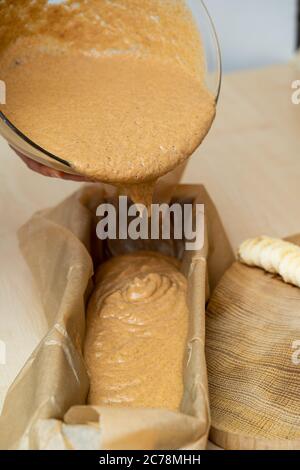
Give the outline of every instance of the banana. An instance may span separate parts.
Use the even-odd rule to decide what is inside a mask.
[[[239,261],[249,266],[253,266],[264,269],[265,271],[274,274],[278,274],[287,283],[300,287],[300,247],[292,243],[284,241],[279,239],[262,236],[256,238],[247,240],[243,243],[241,245],[238,252],[238,257]]]

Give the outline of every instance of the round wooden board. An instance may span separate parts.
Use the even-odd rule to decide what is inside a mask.
[[[236,262],[226,273],[214,293],[208,306],[207,323],[206,353],[207,357],[212,418],[211,441],[225,449],[300,449],[300,289],[286,284],[282,280],[255,268],[248,267]],[[298,237],[292,241],[300,241]]]

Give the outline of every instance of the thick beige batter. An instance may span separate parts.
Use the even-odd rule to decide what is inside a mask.
[[[114,258],[100,268],[97,275],[95,290],[89,303],[87,318],[87,330],[84,354],[90,380],[89,403],[95,405],[128,406],[178,410],[183,396],[183,371],[188,329],[188,310],[186,302],[187,281],[179,271],[177,261],[159,254],[143,252]]]
[[[0,78],[7,83],[7,104],[0,109],[28,137],[50,152],[70,162],[78,172],[97,180],[117,184],[131,195],[136,202],[149,202],[149,195],[156,179],[182,163],[202,141],[209,129],[215,114],[215,101],[204,85],[203,52],[196,27],[183,1],[138,0],[90,2],[66,2],[65,7],[48,7],[42,15],[45,1],[26,2],[20,8],[25,19],[22,24],[15,5],[5,11],[6,18],[0,30],[0,37],[5,45],[0,48]],[[27,23],[33,18],[31,28]]]

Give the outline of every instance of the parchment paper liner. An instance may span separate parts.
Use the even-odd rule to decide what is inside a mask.
[[[179,186],[174,197],[179,200],[192,200],[196,203],[204,203],[206,214],[206,232],[204,248],[198,252],[185,252],[181,268],[188,279],[188,303],[190,311],[190,326],[184,375],[185,390],[180,413],[165,410],[145,409],[134,409],[85,406],[89,383],[82,357],[81,348],[85,331],[85,305],[92,288],[93,262],[97,264],[103,255],[101,243],[95,240],[95,209],[107,195],[105,187],[93,185],[84,188],[54,208],[37,213],[20,231],[19,235],[21,248],[39,289],[50,330],[33,353],[9,390],[4,405],[0,421],[0,449],[123,449],[205,449],[207,442],[210,420],[206,366],[204,350],[205,334],[205,303],[208,297],[208,277],[212,289],[234,259],[217,212],[203,186]]]

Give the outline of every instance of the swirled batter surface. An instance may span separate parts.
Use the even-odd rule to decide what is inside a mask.
[[[188,310],[186,301],[187,281],[180,272],[176,260],[162,255],[148,252],[141,252],[113,258],[101,267],[97,274],[96,287],[89,303],[87,318],[87,330],[84,354],[90,380],[89,403],[95,405],[126,406],[179,410],[183,394],[183,368],[188,329]]]

